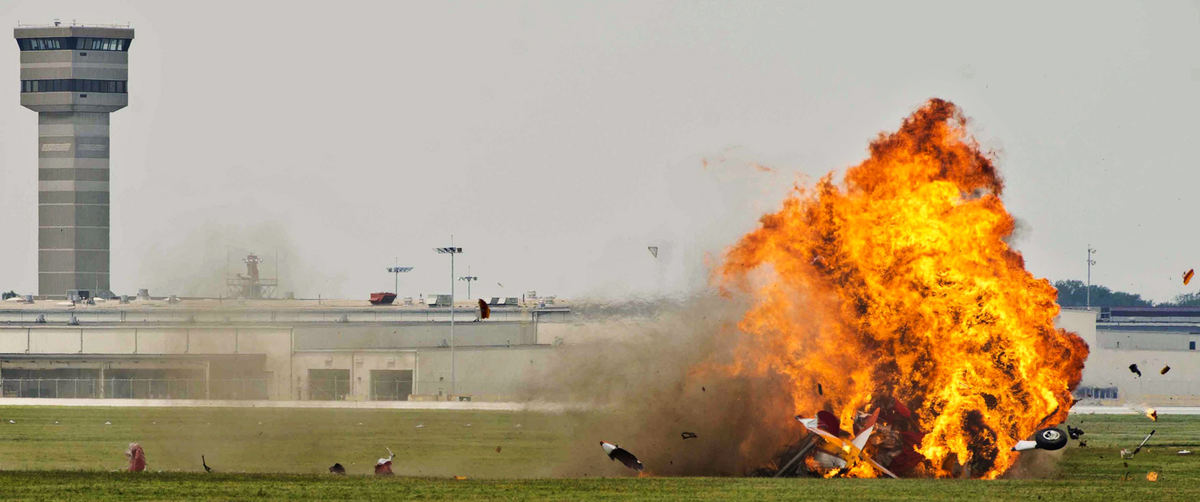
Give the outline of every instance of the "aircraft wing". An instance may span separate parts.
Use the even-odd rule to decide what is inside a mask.
[[[873,466],[877,469],[886,474],[892,478],[898,479],[898,476],[891,472],[891,471],[884,467],[873,459],[863,455],[862,458],[866,460]]]

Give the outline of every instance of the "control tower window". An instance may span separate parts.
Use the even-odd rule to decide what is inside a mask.
[[[43,79],[41,80],[21,80],[21,92],[26,93],[51,92],[84,92],[107,93],[127,93],[127,81],[103,80],[69,79]]]
[[[110,51],[127,51],[131,41],[126,39],[81,37],[60,37],[56,38],[39,38],[17,39],[21,51],[56,50],[68,50],[72,49],[83,50]]]

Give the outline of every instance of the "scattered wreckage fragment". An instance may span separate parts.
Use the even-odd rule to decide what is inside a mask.
[[[385,447],[389,454],[389,457],[378,459],[374,467],[374,471],[375,475],[394,475],[391,467],[395,454],[390,449]]]
[[[684,440],[696,438],[699,436],[696,433],[692,432],[686,432],[686,431],[681,433],[681,438]]]
[[[207,465],[204,454],[203,456],[202,454],[202,466],[206,472],[207,473],[211,473],[214,471]]]
[[[1126,449],[1122,449],[1120,453],[1122,459],[1126,459],[1131,458],[1139,452],[1145,445],[1154,434],[1155,434],[1156,430],[1152,430],[1142,441],[1134,450],[1130,451]]]
[[[147,466],[145,455],[143,448],[137,442],[131,442],[128,447],[125,454],[129,459],[128,472],[144,472]]]
[[[346,475],[346,471],[344,467],[339,463],[335,463],[330,467],[328,469],[329,472],[336,475]]]
[[[1011,451],[1024,451],[1036,449],[1051,451],[1063,448],[1068,443],[1068,435],[1064,433],[1056,427],[1049,427],[1037,431],[1034,435],[1034,440],[1022,440],[1017,442],[1011,449]]]
[[[629,468],[639,472],[644,471],[644,465],[636,456],[614,443],[610,443],[605,441],[600,441],[602,448],[611,460],[619,461],[624,465]]]
[[[841,429],[839,420],[833,413],[823,410],[818,412],[816,418],[804,418],[797,416],[796,420],[802,423],[811,434],[808,446],[804,447],[782,468],[776,474],[776,478],[787,471],[809,451],[813,451],[813,459],[822,467],[828,469],[838,469],[840,473],[848,470],[858,463],[866,462],[880,472],[894,478],[899,477],[863,451],[875,429],[881,410],[877,408],[872,414],[867,416],[858,429],[857,435],[850,439],[850,434]]]

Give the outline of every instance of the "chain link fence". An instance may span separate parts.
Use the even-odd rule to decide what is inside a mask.
[[[205,399],[264,400],[268,398],[266,379],[215,379],[206,381],[202,379],[144,379],[134,378],[90,379],[53,379],[8,378],[0,380],[0,395],[5,397],[60,398],[164,399]]]

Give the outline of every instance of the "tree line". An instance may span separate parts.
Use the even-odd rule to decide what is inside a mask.
[[[1200,306],[1200,293],[1189,293],[1177,295],[1172,301],[1158,303],[1142,298],[1139,294],[1120,291],[1114,291],[1107,287],[1093,284],[1090,288],[1090,304],[1094,307],[1105,307]],[[1058,302],[1061,307],[1083,307],[1087,305],[1088,286],[1082,281],[1076,280],[1061,280],[1054,282],[1054,286],[1058,291]]]

